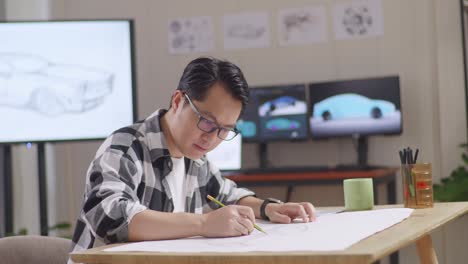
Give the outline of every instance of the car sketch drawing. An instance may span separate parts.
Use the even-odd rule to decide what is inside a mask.
[[[0,53],[0,107],[5,106],[33,110],[44,115],[53,116],[59,115],[67,112],[80,113],[90,110],[102,104],[104,100],[112,91],[113,87],[114,75],[108,72],[83,66],[75,65],[55,64],[40,56],[30,54],[18,53]]]

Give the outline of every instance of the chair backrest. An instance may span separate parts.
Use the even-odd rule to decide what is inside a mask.
[[[29,235],[27,236],[15,236],[3,238],[0,239],[0,262],[7,264],[63,264],[67,262],[68,256],[71,246],[71,240],[56,237],[38,236]]]

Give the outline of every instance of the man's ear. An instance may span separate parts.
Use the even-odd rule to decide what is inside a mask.
[[[183,106],[184,99],[183,94],[180,90],[176,90],[173,94],[171,100],[171,108],[173,108],[175,112],[176,111],[181,107]]]

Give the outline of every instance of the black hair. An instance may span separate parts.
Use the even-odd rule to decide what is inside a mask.
[[[179,82],[177,90],[185,92],[190,98],[199,101],[204,101],[210,88],[217,83],[222,85],[230,95],[237,100],[241,101],[242,105],[241,114],[242,114],[249,100],[249,90],[247,82],[240,68],[231,62],[210,57],[200,57],[190,62],[185,68]]]

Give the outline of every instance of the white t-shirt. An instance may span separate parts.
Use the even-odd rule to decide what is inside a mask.
[[[172,161],[173,168],[171,172],[166,176],[168,184],[170,188],[170,192],[171,192],[174,205],[174,212],[184,212],[185,210],[186,191],[185,184],[185,163],[184,158],[175,158],[171,157]]]

